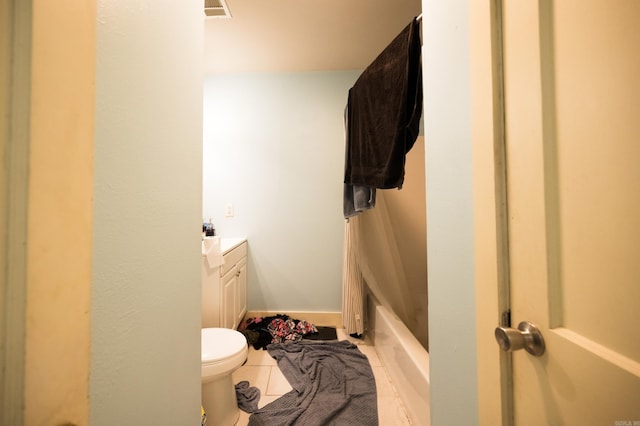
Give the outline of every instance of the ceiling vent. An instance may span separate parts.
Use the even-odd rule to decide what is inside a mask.
[[[225,0],[204,0],[204,13],[206,18],[232,18]]]

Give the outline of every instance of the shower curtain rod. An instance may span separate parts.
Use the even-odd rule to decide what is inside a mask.
[[[416,21],[421,21],[422,19],[422,13],[420,13],[416,18],[415,17]]]

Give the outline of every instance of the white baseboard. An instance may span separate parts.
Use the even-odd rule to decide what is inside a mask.
[[[273,316],[279,314],[288,315],[291,319],[304,320],[316,325],[321,326],[329,326],[337,328],[343,328],[341,312],[310,312],[288,311],[248,311],[245,316],[245,318],[249,318]]]

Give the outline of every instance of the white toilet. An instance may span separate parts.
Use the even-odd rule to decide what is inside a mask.
[[[241,366],[247,359],[248,349],[247,341],[244,335],[236,330],[223,328],[203,328],[201,336],[201,360],[202,404],[205,410],[208,425],[221,426],[232,426],[237,422],[240,413],[237,404],[235,386],[232,380],[232,372]]]

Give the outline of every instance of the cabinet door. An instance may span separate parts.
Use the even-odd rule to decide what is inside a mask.
[[[202,328],[220,327],[220,295],[221,297],[220,282],[221,278],[219,268],[209,268],[206,258],[203,257],[201,269],[202,281],[202,299],[201,303],[202,321]]]
[[[236,291],[238,278],[237,275],[238,269],[235,266],[223,276],[221,284],[222,300],[220,312],[221,317],[221,326],[224,328],[228,328],[235,329],[237,325],[236,320]]]
[[[237,270],[236,297],[236,324],[241,324],[242,320],[243,320],[247,310],[247,260],[245,256],[238,262],[236,266]]]

